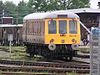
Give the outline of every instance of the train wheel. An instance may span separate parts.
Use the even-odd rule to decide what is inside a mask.
[[[29,54],[29,57],[34,57],[34,52],[32,46],[33,45],[27,45],[26,52],[27,53]]]
[[[73,57],[71,56],[70,55],[67,59],[69,60],[67,61],[72,61]]]
[[[72,61],[73,57],[73,50],[71,45],[67,45],[68,56],[67,54],[66,58],[68,61]]]
[[[30,53],[29,54],[31,58],[34,57],[34,54]]]
[[[64,60],[68,61],[72,61],[73,57],[72,56],[68,56],[64,58],[66,59]]]

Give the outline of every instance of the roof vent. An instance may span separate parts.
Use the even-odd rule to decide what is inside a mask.
[[[67,18],[67,15],[58,15],[58,18]]]

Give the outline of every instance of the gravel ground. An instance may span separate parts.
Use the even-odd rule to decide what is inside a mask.
[[[4,51],[0,51],[0,58],[6,58],[10,56],[10,53]]]
[[[9,49],[0,48],[0,58],[6,58],[10,56],[10,54],[8,50]]]

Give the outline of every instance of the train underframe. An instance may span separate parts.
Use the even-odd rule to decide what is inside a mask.
[[[31,56],[29,57],[33,57],[35,55],[40,55],[46,58],[55,59],[63,59],[71,61],[73,58],[74,57],[77,55],[77,51],[73,50],[71,44],[63,45],[56,45],[56,49],[54,50],[50,50],[48,47],[48,45],[42,44],[32,44],[26,43],[28,44],[25,44],[27,48],[26,50],[26,54],[27,53]]]

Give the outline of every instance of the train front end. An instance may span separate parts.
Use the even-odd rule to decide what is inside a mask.
[[[80,32],[80,28],[79,17],[77,17],[75,13],[75,15],[73,14],[69,14],[69,12],[66,16],[66,14],[61,14],[59,15],[58,13],[57,18],[47,18],[45,21],[45,44],[47,44],[49,49],[49,50],[54,51],[58,53],[58,56],[61,52],[61,55],[66,55],[63,57],[70,58],[68,59],[72,60],[72,57],[76,55],[76,51],[72,49],[72,45],[75,44],[80,44],[80,39],[81,37]]]
[[[80,25],[78,21],[77,20],[77,19],[72,20],[74,19],[54,19],[52,20],[48,19],[46,20],[45,35],[45,44],[80,44]]]

